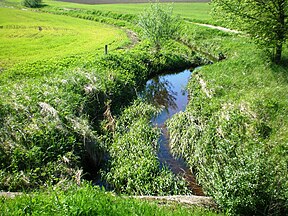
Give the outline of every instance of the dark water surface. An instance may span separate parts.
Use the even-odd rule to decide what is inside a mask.
[[[177,159],[173,157],[170,151],[169,140],[169,136],[166,129],[165,125],[165,121],[173,116],[174,114],[185,110],[188,102],[188,95],[186,89],[191,74],[191,70],[186,70],[180,73],[161,75],[153,78],[146,83],[146,88],[145,95],[148,100],[153,103],[159,106],[164,107],[162,112],[158,116],[153,119],[153,124],[159,128],[160,128],[162,133],[159,141],[160,147],[158,155],[161,165],[165,165],[169,167],[175,174],[179,174],[183,176],[189,184],[190,189],[192,190],[195,195],[204,195],[201,187],[196,184],[195,178],[185,163],[182,159]]]

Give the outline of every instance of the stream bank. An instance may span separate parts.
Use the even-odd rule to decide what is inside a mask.
[[[183,159],[174,157],[171,152],[169,142],[169,135],[166,127],[165,122],[172,117],[176,113],[184,111],[187,105],[188,101],[188,94],[186,90],[186,87],[194,69],[186,70],[180,72],[164,74],[158,75],[146,82],[146,87],[143,94],[147,101],[152,104],[162,108],[162,110],[157,116],[153,117],[152,121],[153,125],[161,130],[161,133],[159,141],[159,149],[158,156],[161,166],[167,166],[174,174],[179,175],[184,177],[188,184],[189,189],[191,190],[194,195],[203,196],[204,194],[202,188],[197,184],[194,176],[191,171],[185,163]]]

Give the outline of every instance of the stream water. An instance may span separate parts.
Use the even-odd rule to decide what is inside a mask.
[[[195,195],[204,195],[202,190],[200,186],[196,184],[196,181],[194,176],[186,165],[184,161],[181,159],[174,158],[170,151],[169,140],[169,136],[165,125],[165,121],[170,118],[177,112],[184,111],[188,102],[188,95],[186,89],[187,84],[191,75],[191,70],[185,70],[179,73],[161,75],[153,78],[149,80],[146,84],[145,96],[148,100],[157,105],[164,107],[163,111],[157,116],[153,120],[153,124],[157,127],[161,129],[161,136],[159,142],[160,146],[158,155],[161,165],[161,166],[165,165],[169,167],[173,173],[183,176],[188,183],[190,188]]]

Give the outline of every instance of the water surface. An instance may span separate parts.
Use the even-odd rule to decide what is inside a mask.
[[[146,85],[145,96],[149,101],[158,106],[163,107],[163,111],[157,116],[152,121],[154,125],[161,129],[161,136],[159,142],[159,151],[158,156],[162,167],[163,165],[168,166],[175,174],[179,174],[183,176],[188,183],[190,188],[195,195],[204,195],[202,189],[196,183],[194,176],[186,165],[182,159],[178,159],[174,158],[170,151],[169,140],[169,136],[165,125],[165,121],[172,117],[175,114],[181,111],[184,111],[187,105],[188,101],[188,95],[186,89],[191,74],[191,70],[185,70],[179,73],[162,75],[155,77],[147,82]]]

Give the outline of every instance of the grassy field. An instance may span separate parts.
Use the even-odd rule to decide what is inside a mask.
[[[137,14],[144,10],[143,9],[149,5],[148,3],[130,4],[95,4],[97,5],[82,4],[63,2],[51,0],[44,0],[43,3],[50,6],[66,8],[75,8],[91,10],[95,10],[108,11],[115,12],[123,14]],[[210,24],[213,20],[210,14],[211,6],[209,3],[205,2],[204,3],[198,2],[193,2],[191,3],[174,3],[174,10],[175,14],[179,14],[181,17],[200,22],[205,23],[209,22]],[[19,0],[7,0],[12,4],[17,3],[19,6]],[[166,4],[171,4],[170,2]]]
[[[80,58],[86,57],[92,54],[96,55],[104,52],[104,45],[109,43],[109,49],[113,50],[130,42],[126,35],[125,31],[103,24],[79,19],[48,14],[43,14],[39,15],[39,13],[30,11],[7,8],[0,8],[0,19],[1,27],[0,36],[1,42],[0,47],[1,51],[0,56],[0,67],[4,68],[18,63],[38,61],[52,59],[60,59],[71,56],[76,55]]]
[[[121,13],[125,13],[136,14],[142,11],[148,5],[147,3],[135,4],[113,4],[87,5],[72,3],[56,2],[58,1],[48,2],[50,1],[46,2],[50,5],[57,6],[72,8],[74,7],[77,8],[90,9],[108,11],[116,12]],[[200,3],[197,2],[193,3],[174,3],[174,12],[184,18],[188,18],[197,21],[203,22],[207,22],[211,21],[211,17],[209,13],[211,6],[207,3]],[[167,3],[170,4],[172,3]]]

